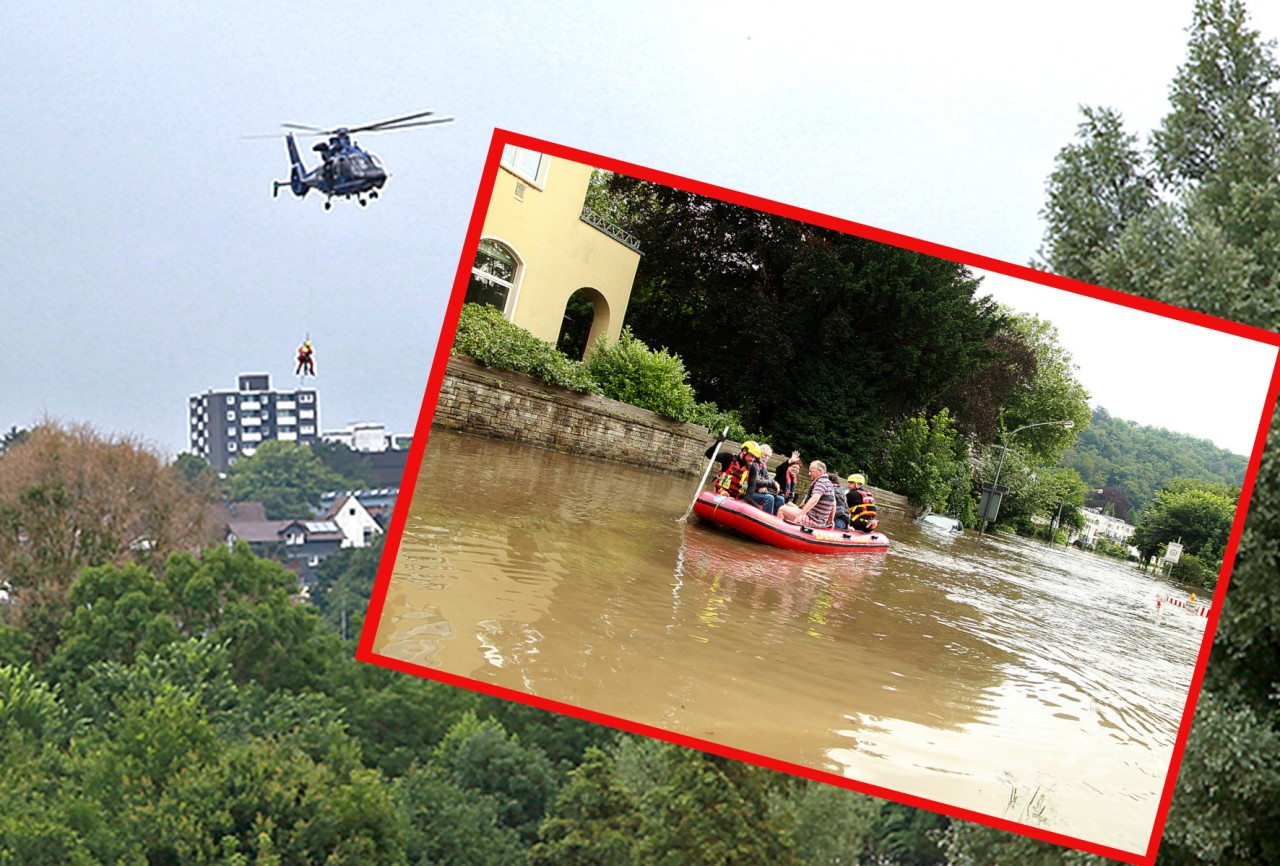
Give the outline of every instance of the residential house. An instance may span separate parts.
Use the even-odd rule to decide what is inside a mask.
[[[231,503],[218,508],[212,518],[218,522],[221,535],[230,547],[239,541],[244,541],[256,555],[278,561],[297,573],[304,587],[313,582],[316,568],[324,556],[352,543],[336,520],[267,519],[262,503]],[[365,542],[363,532],[359,531],[360,546]],[[357,525],[348,521],[348,525]]]
[[[590,301],[593,315],[587,345],[603,334],[610,343],[619,337],[640,257],[638,241],[584,206],[593,167],[508,144],[504,149],[486,212],[466,300],[498,307],[507,319],[549,342],[558,342],[569,301],[576,294]]]
[[[364,547],[370,544],[374,536],[382,533],[383,528],[356,496],[349,493],[334,501],[325,514],[325,520],[335,523],[343,534],[342,547]]]
[[[325,515],[332,514],[338,503],[348,497],[354,498],[380,527],[384,528],[388,525],[399,491],[399,487],[382,487],[368,489],[325,492],[321,497],[321,513]]]
[[[1099,509],[1086,508],[1081,510],[1084,526],[1077,539],[1088,545],[1094,545],[1099,537],[1105,538],[1114,544],[1129,545],[1135,527],[1114,516],[1102,514]]]

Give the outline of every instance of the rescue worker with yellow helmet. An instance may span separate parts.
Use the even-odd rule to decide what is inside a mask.
[[[878,525],[874,496],[865,487],[865,477],[859,473],[855,473],[848,476],[848,489],[846,493],[846,501],[849,507],[850,515],[850,527],[860,532],[874,532]]]
[[[715,483],[716,492],[740,500],[745,499],[750,491],[750,481],[755,460],[761,453],[759,445],[751,439],[742,444],[737,454],[729,462],[727,466],[717,477]]]
[[[311,342],[307,340],[299,347],[297,357],[297,365],[295,371],[295,375],[315,375],[314,352]]]

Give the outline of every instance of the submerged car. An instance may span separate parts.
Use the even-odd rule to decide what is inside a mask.
[[[963,532],[964,528],[963,522],[956,518],[930,512],[926,512],[914,521],[915,524],[929,528],[958,534]]]

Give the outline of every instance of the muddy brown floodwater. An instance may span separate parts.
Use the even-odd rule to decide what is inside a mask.
[[[1186,593],[1120,562],[1037,542],[968,532],[958,537],[930,531],[891,513],[882,521],[891,549],[825,557],[779,550],[679,519],[688,507],[696,479],[437,430],[431,432],[376,635],[375,653],[398,659],[1131,852],[1146,851],[1207,620],[1171,607],[1156,611],[1157,596]]]

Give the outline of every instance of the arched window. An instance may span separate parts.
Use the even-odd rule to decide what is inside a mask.
[[[494,240],[484,238],[480,242],[465,300],[467,302],[491,305],[506,313],[507,303],[514,288],[518,265],[517,259],[511,250]]]

